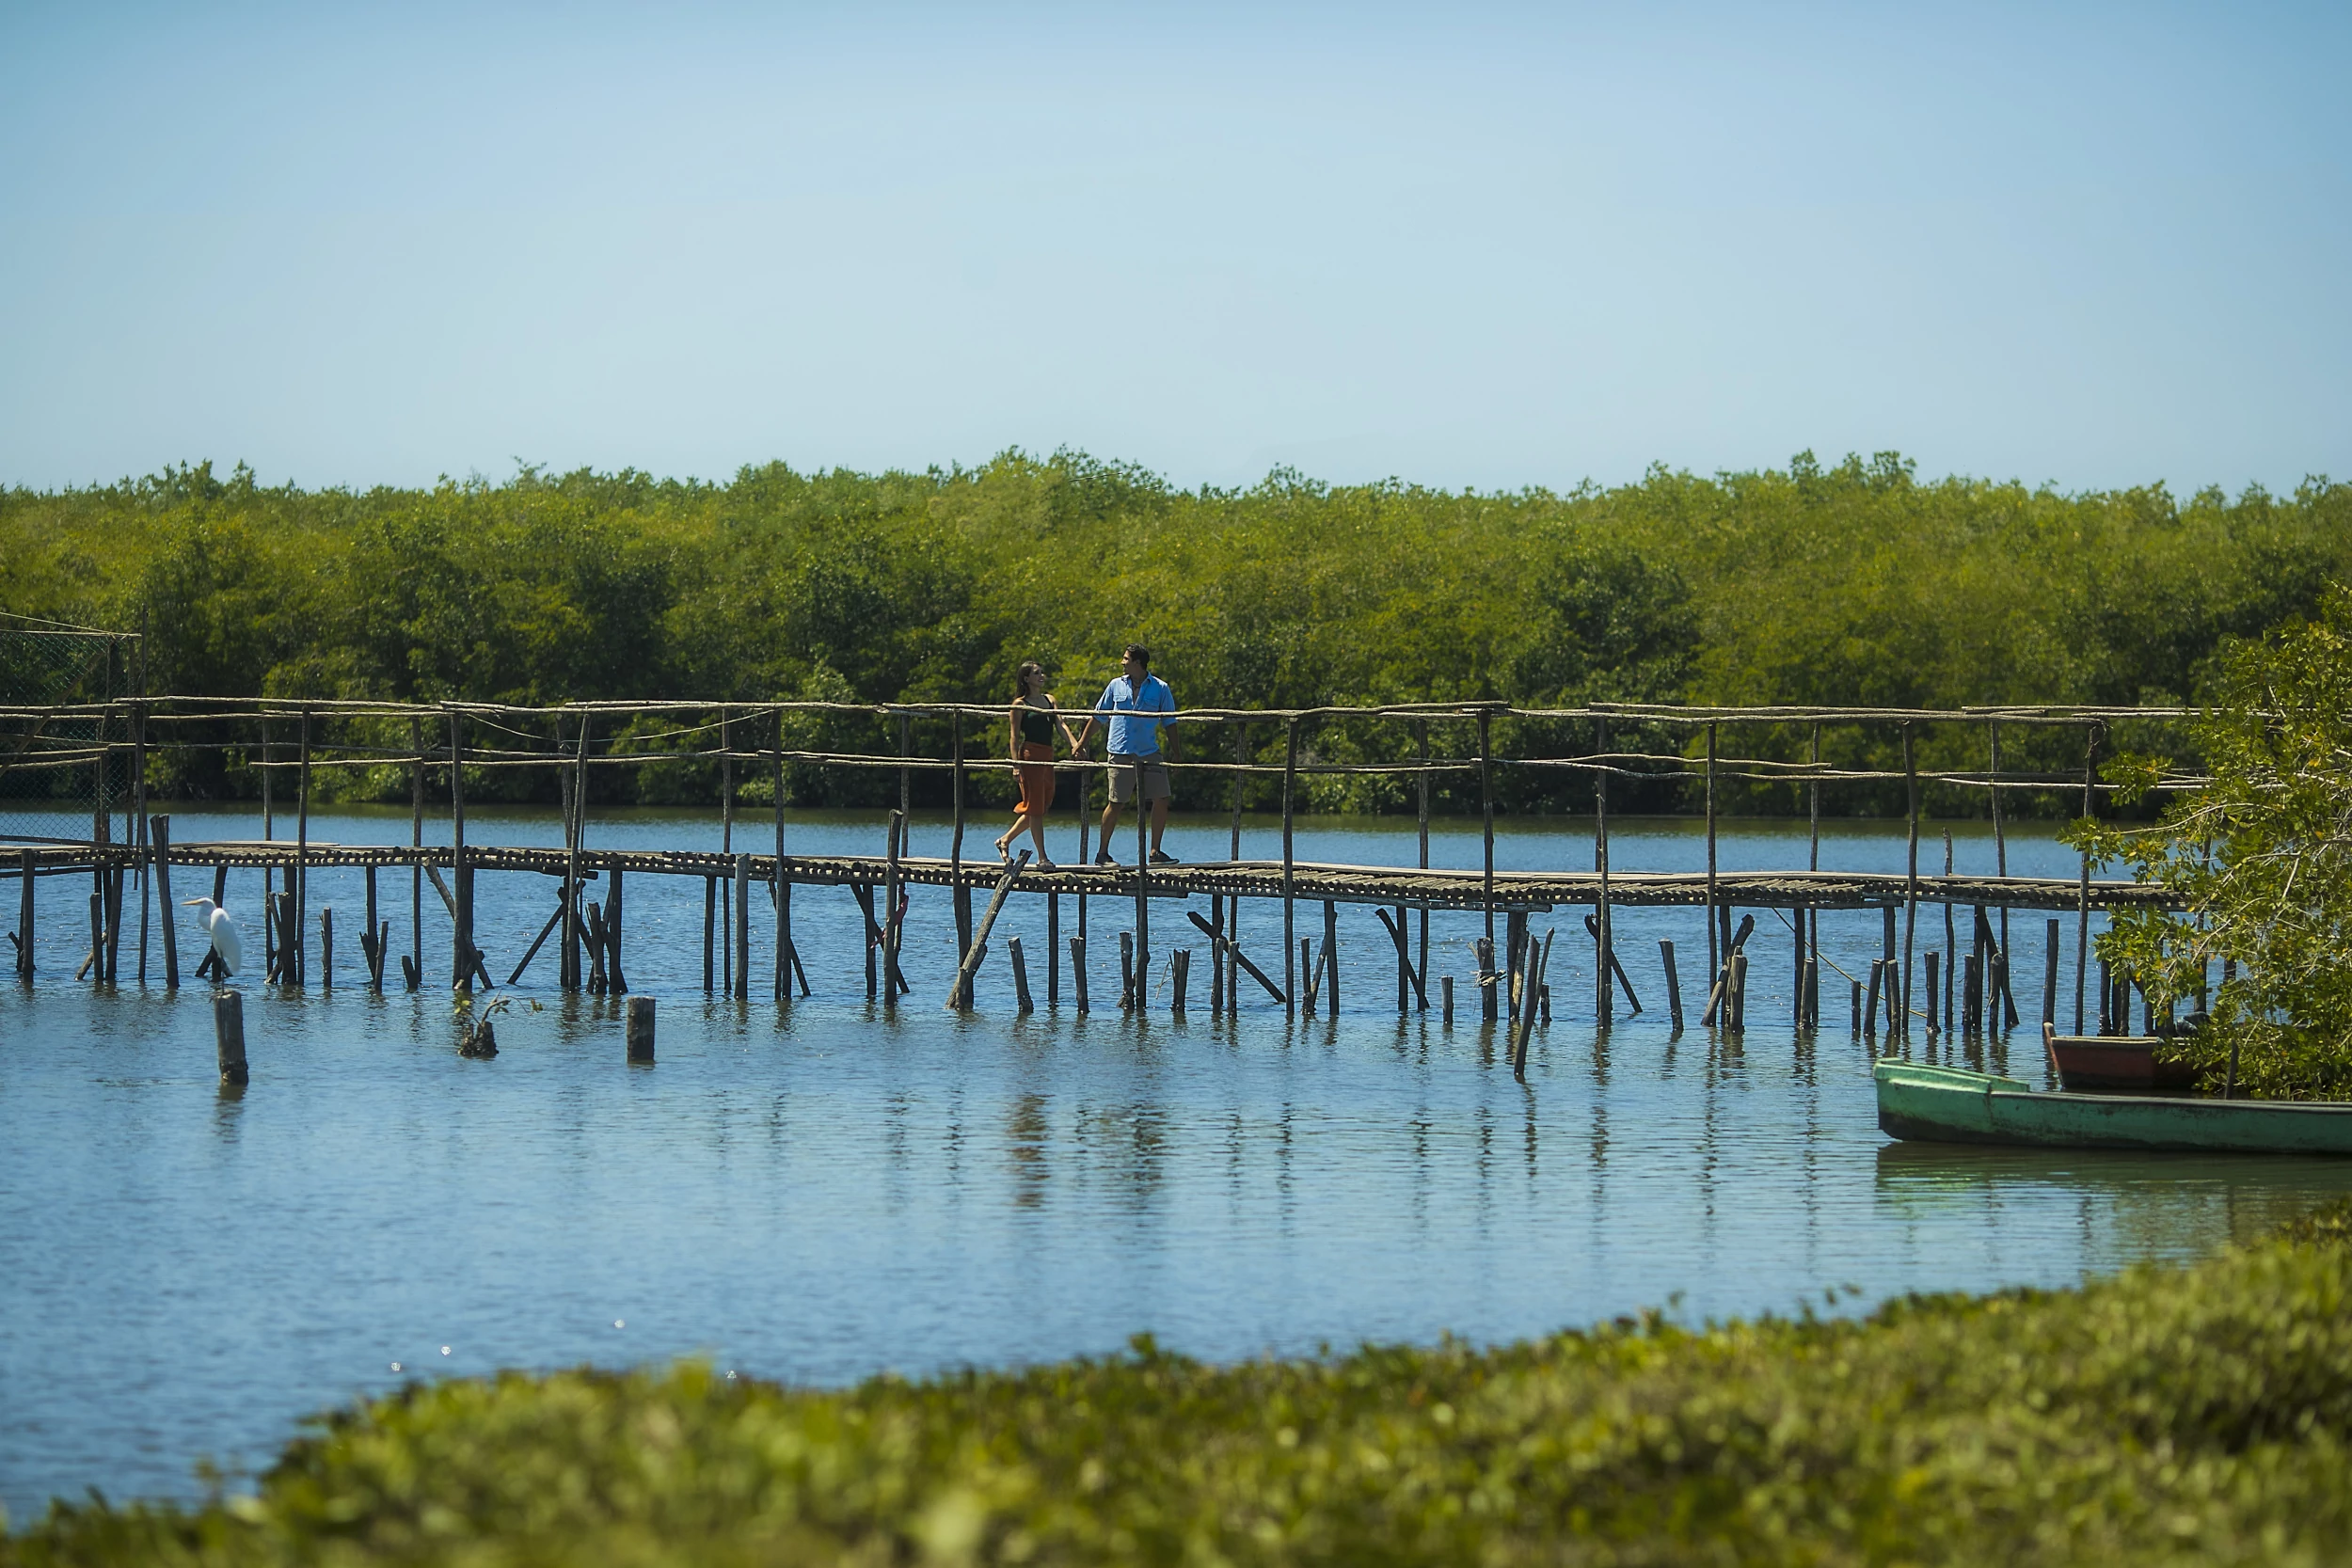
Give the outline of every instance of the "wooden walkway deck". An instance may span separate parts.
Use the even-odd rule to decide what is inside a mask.
[[[1293,863],[1291,895],[1303,901],[1476,911],[1486,907],[1479,871],[1301,862]],[[1828,871],[1720,872],[1715,879],[1717,901],[1743,908],[1862,909],[1903,904],[1912,895],[1905,875]],[[1918,901],[2073,912],[2083,894],[2078,879],[1920,876]],[[1205,896],[1281,898],[1284,889],[1279,861],[1239,861],[1152,866],[1146,875],[1148,896],[1173,899]],[[1496,872],[1493,903],[1499,911],[1598,905],[1602,882],[1596,872]],[[732,879],[739,857],[719,852],[582,848],[579,859],[583,871]],[[312,843],[302,850],[301,863],[312,868],[453,868],[453,847]],[[173,843],[168,857],[174,866],[258,870],[295,864],[296,845],[281,840]],[[1607,895],[1613,907],[1704,906],[1708,900],[1705,873],[1612,873]],[[1012,892],[1133,899],[1137,871],[1129,866],[1025,871]],[[882,856],[787,856],[786,879],[797,886],[881,886],[889,863]],[[901,857],[898,875],[907,884],[992,891],[1005,867],[992,860]],[[472,870],[564,876],[569,858],[563,847],[468,846],[465,859]],[[38,876],[67,875],[136,865],[137,852],[129,847],[55,847],[33,850]],[[2093,909],[2171,907],[2165,890],[2101,879],[2089,883]],[[774,855],[748,855],[751,879],[765,884],[775,879]],[[21,857],[0,853],[0,880],[17,876]]]

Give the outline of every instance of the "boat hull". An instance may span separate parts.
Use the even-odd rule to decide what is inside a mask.
[[[2037,1092],[2023,1081],[1959,1069],[1883,1060],[1874,1066],[1880,1125],[1888,1135],[1904,1140],[2080,1148],[2352,1155],[2352,1104],[2149,1098],[2144,1096]]]

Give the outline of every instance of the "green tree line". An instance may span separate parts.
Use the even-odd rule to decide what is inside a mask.
[[[1138,467],[1064,451],[1044,459],[1014,450],[978,467],[871,474],[748,467],[721,485],[587,470],[362,491],[264,486],[243,465],[223,479],[206,463],[87,489],[0,492],[0,606],[24,614],[150,632],[151,691],[549,703],[587,698],[1002,700],[1022,659],[1046,663],[1065,702],[1090,700],[1128,640],[1144,641],[1187,705],[1281,706],[1486,698],[1568,705],[1587,699],[1914,705],[2193,700],[2225,644],[2310,612],[2328,580],[2352,578],[2352,487],[2312,478],[2289,496],[2204,489],[2182,503],[2159,485],[2080,494],[1959,477],[1923,483],[1899,453],[1705,477],[1661,467],[1621,486],[1451,492],[1398,483],[1331,487],[1282,469],[1249,488],[1184,490]],[[1336,725],[1314,737],[1327,758],[1403,756],[1412,740],[1397,728]],[[1403,785],[1322,778],[1315,804],[1370,809],[1403,803]],[[2058,736],[2020,736],[2019,765],[2081,766]],[[1860,731],[1831,737],[1838,760],[1887,760],[1890,735]],[[1979,761],[1979,737],[1931,737],[1922,763]],[[1573,752],[1595,737],[1523,725],[1513,745]],[[1515,808],[1583,788],[1554,776],[1513,783]],[[1889,798],[1849,790],[1836,810],[1885,809]],[[1627,802],[1674,808],[1679,786]],[[1793,755],[1795,735],[1750,738]]]

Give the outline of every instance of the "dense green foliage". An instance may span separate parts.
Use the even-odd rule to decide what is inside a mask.
[[[2234,1053],[2240,1087],[2261,1097],[2335,1099],[2352,1095],[2352,594],[2339,587],[2326,594],[2318,618],[2233,647],[2221,661],[2213,702],[2189,726],[2213,783],[2168,807],[2156,823],[2138,828],[2082,823],[2068,836],[2104,863],[2124,862],[2140,882],[2166,885],[2186,905],[2178,914],[2144,909],[2120,912],[2099,946],[2103,956],[2130,969],[2158,1008],[2204,990],[2210,966],[2227,960],[2234,971],[2211,996],[2211,1022],[2172,1048],[2214,1084],[2226,1083]],[[2159,776],[2159,759],[2127,755],[2109,764],[2108,775],[2127,789],[2144,792]]]
[[[151,690],[541,701],[624,697],[998,700],[1029,657],[1057,671],[1064,701],[1091,699],[1127,640],[1145,640],[1187,705],[1254,706],[1502,697],[1536,705],[1586,699],[1945,705],[1994,702],[2138,702],[2193,695],[2225,638],[2258,633],[2313,606],[2324,581],[2352,578],[2352,487],[2314,479],[2291,497],[2202,491],[2182,505],[2160,487],[2080,495],[1959,478],[1922,483],[1899,455],[1706,478],[1661,469],[1620,488],[1454,494],[1398,483],[1332,489],[1280,471],[1248,491],[1181,491],[1137,469],[1063,453],[1042,461],[1012,451],[974,471],[803,474],[771,464],[719,486],[589,472],[357,493],[271,488],[201,466],[86,491],[0,493],[0,609],[88,624],[151,627]],[[1401,753],[1404,740],[1333,736],[1328,754]],[[1843,760],[1888,760],[1881,736],[1832,737]],[[1380,806],[1400,793],[1333,786],[1323,805]],[[2019,764],[2080,767],[2054,736],[2045,759],[2021,733]],[[1979,764],[1977,736],[1942,760]]]
[[[1651,1317],[1500,1349],[1381,1347],[1322,1359],[1208,1367],[1138,1342],[1132,1356],[818,1393],[733,1380],[704,1367],[425,1384],[334,1416],[287,1450],[257,1493],[197,1509],[63,1505],[0,1552],[27,1568],[99,1563],[1000,1562],[1004,1563],[2333,1562],[2351,1553],[2352,1259],[2343,1210],[2189,1268],[2145,1266],[2076,1291],[1903,1299],[1861,1321],[1769,1320],[1683,1329]]]

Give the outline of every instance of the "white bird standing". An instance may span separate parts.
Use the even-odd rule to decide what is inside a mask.
[[[236,972],[242,957],[242,941],[240,932],[229,914],[207,897],[183,901],[184,905],[196,907],[199,911],[199,923],[207,929],[219,977],[224,977]]]

